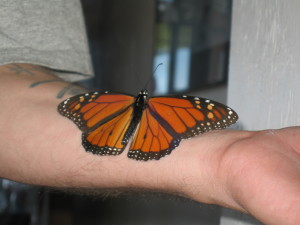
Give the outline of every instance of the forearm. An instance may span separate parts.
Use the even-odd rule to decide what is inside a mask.
[[[56,105],[62,100],[57,98],[57,94],[63,90],[68,84],[57,78],[49,71],[41,67],[28,65],[15,65],[8,65],[0,67],[0,82],[1,96],[0,100],[2,105],[0,127],[1,138],[0,157],[0,175],[3,177],[27,183],[47,185],[53,185],[60,182],[59,170],[63,176],[64,170],[58,167],[63,166],[60,162],[64,157],[66,165],[68,165],[66,158],[68,153],[64,154],[66,150],[59,147],[64,135],[72,144],[75,139],[75,132],[63,126],[56,110]],[[69,147],[72,147],[70,143]]]
[[[132,160],[127,157],[127,149],[121,154],[117,156],[100,156],[87,153],[81,145],[81,132],[72,121],[60,115],[57,111],[57,105],[71,94],[62,92],[69,84],[57,78],[47,70],[32,65],[0,66],[1,113],[0,120],[0,176],[17,181],[32,184],[63,188],[110,189],[144,189],[178,194],[200,202],[222,205],[252,214],[267,224],[298,224],[299,219],[300,185],[299,176],[300,128],[296,128],[271,132],[256,132],[234,131],[230,130],[209,132],[188,140],[183,140],[179,146],[170,155],[158,160],[153,160],[145,162]]]
[[[114,188],[137,187],[155,186],[158,178],[162,176],[161,163],[157,164],[156,171],[149,171],[149,168],[154,167],[153,163],[146,163],[136,162],[127,158],[125,153],[117,157],[109,156],[98,156],[85,152],[81,144],[81,132],[71,121],[60,115],[57,111],[57,107],[58,103],[70,96],[66,95],[59,99],[56,96],[68,83],[61,81],[46,70],[39,67],[28,65],[9,65],[0,67],[0,81],[2,97],[0,99],[2,107],[1,120],[1,127],[0,172],[1,176],[18,181],[34,184],[62,187]],[[141,173],[145,184],[140,184],[139,177]],[[39,81],[44,84],[37,85]],[[157,179],[153,179],[156,175]]]
[[[46,82],[40,85],[33,85],[41,81],[58,79],[42,68],[23,65],[19,65],[23,72],[15,71],[16,67],[10,65],[0,67],[1,102],[2,108],[1,124],[0,173],[2,177],[26,183],[59,187],[112,188],[135,188],[148,189],[167,192],[173,192],[191,197],[200,201],[214,203],[216,193],[211,193],[211,188],[213,184],[217,192],[218,187],[213,178],[214,168],[212,168],[210,160],[215,160],[216,155],[209,150],[211,143],[223,144],[215,141],[219,134],[210,135],[197,138],[183,142],[172,154],[158,161],[140,162],[128,159],[125,152],[118,156],[98,156],[85,152],[81,144],[81,131],[69,120],[57,114],[57,106],[67,95],[60,99],[56,95],[69,84],[61,81]]]

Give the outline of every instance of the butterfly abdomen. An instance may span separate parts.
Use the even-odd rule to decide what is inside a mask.
[[[122,144],[127,144],[129,140],[136,128],[140,121],[144,110],[147,105],[148,92],[145,90],[144,90],[140,92],[140,94],[136,97],[133,108],[133,117],[129,127],[124,136],[123,141],[122,139]]]
[[[137,97],[134,103],[134,107],[133,116],[131,123],[127,131],[126,132],[122,141],[122,144],[126,145],[128,142],[140,121],[144,110],[147,105],[147,98],[148,94],[146,90],[144,90],[140,92],[140,93]]]
[[[125,134],[123,139],[122,142],[123,145],[126,145],[132,136],[133,132],[135,131],[138,124],[141,118],[141,116],[142,114],[138,115],[135,115],[131,122],[131,123],[128,129]]]

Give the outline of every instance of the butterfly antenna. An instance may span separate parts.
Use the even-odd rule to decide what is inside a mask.
[[[146,83],[144,90],[145,89],[147,88],[149,84],[152,79],[152,78],[159,66],[163,65],[163,63],[159,63],[155,68],[153,71],[152,75],[148,80]]]
[[[159,63],[155,68],[153,72],[154,75],[159,66],[163,65],[163,63]]]

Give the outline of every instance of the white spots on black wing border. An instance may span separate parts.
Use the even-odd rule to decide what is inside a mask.
[[[107,146],[101,146],[93,145],[87,141],[87,136],[84,132],[82,135],[82,144],[85,150],[88,152],[92,153],[96,155],[118,155],[122,153],[124,149],[125,148],[119,148]]]
[[[128,158],[134,159],[139,161],[158,160],[163,157],[170,154],[179,144],[181,140],[179,139],[175,139],[170,143],[170,147],[168,149],[162,150],[158,152],[144,152],[140,150],[129,150],[128,153]]]
[[[67,109],[66,107],[68,103],[70,100],[70,98],[67,99],[60,103],[58,107],[58,111],[63,115],[66,116],[64,115],[68,114]]]
[[[195,127],[190,128],[186,135],[187,136],[182,138],[184,139],[188,139],[192,137],[196,136],[202,133],[212,130],[223,129],[233,124],[237,121],[238,117],[236,113],[229,107],[220,103],[216,102],[212,100],[199,97],[189,96],[184,95],[181,97],[189,99],[193,104],[195,108],[201,111],[206,118],[204,121],[198,121]],[[221,107],[227,112],[225,117],[222,119],[217,118],[213,111],[216,107]],[[213,120],[214,116],[216,119],[216,121]]]
[[[59,104],[58,109],[59,113],[73,121],[81,130],[85,124],[84,125],[84,121],[79,111],[82,107],[83,105],[81,104],[89,103],[87,102],[91,101],[99,96],[99,92],[95,91],[94,92],[90,92],[81,94],[76,96],[74,96],[65,100],[61,103]],[[68,109],[69,105],[73,104],[73,103],[77,101],[79,102],[71,109]]]

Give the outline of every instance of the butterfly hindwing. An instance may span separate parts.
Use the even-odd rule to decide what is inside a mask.
[[[82,139],[82,143],[86,151],[102,155],[113,155],[120,154],[124,149],[127,143],[123,139],[125,133],[128,128],[133,117],[133,109],[134,97],[129,95],[119,94],[106,92],[104,93],[92,92],[68,98],[58,106],[58,110],[62,115],[67,117],[73,121],[83,132]]]
[[[151,112],[149,108],[146,108],[144,111],[139,125],[133,139],[128,153],[128,157],[138,160],[142,160],[146,161],[150,159],[158,159],[168,154],[170,154],[173,149],[177,147],[180,141],[180,138],[176,136],[173,132],[169,133],[170,131],[159,122]]]
[[[128,140],[125,142],[123,141],[125,133],[130,125],[132,119],[133,113],[132,115],[133,109],[132,107],[128,107],[125,111],[103,124],[102,124],[94,130],[83,133],[82,137],[83,145],[86,150],[95,154],[104,155],[118,155],[123,151],[127,144]]]

